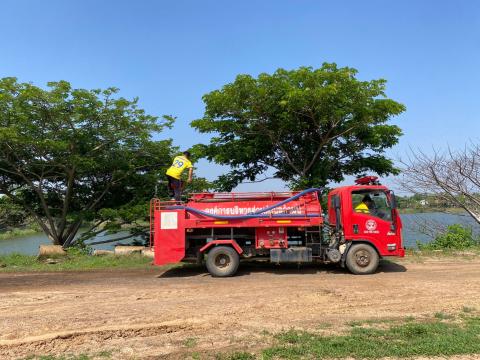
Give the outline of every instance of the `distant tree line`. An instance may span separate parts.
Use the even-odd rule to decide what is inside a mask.
[[[418,209],[422,210],[431,209],[445,209],[458,207],[452,202],[445,199],[445,197],[434,194],[414,194],[409,196],[396,196],[397,204],[400,209]]]

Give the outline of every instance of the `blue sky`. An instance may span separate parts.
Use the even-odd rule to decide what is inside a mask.
[[[325,61],[358,68],[360,79],[384,78],[388,80],[387,95],[407,106],[407,112],[391,121],[403,128],[404,134],[397,146],[387,153],[393,157],[405,154],[411,146],[429,151],[432,147],[459,147],[469,140],[478,141],[480,96],[480,2],[476,1],[319,1],[295,0],[285,1],[134,1],[106,0],[48,1],[3,0],[0,5],[0,76],[16,76],[21,80],[43,85],[48,81],[64,79],[70,81],[74,87],[92,88],[119,87],[124,97],[139,96],[141,105],[153,115],[171,114],[178,117],[175,127],[160,136],[173,138],[176,145],[183,148],[209,139],[189,127],[189,122],[203,114],[202,95],[232,81],[240,72],[256,75],[262,72],[271,72],[280,67],[291,69],[304,65],[318,67]],[[198,174],[212,179],[226,169],[203,161],[198,164]],[[242,190],[282,189],[280,181],[241,186]]]

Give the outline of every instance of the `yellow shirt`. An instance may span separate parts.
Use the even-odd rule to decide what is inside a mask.
[[[367,205],[365,203],[361,202],[360,204],[355,207],[355,212],[369,214],[369,209]]]
[[[173,161],[173,163],[171,167],[167,170],[166,175],[168,175],[176,179],[180,179],[181,177],[182,172],[187,168],[193,168],[192,164],[186,157],[182,156],[176,156]]]

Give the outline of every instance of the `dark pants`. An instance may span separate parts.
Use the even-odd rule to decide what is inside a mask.
[[[181,201],[182,192],[183,186],[183,182],[168,175],[167,174],[168,184],[168,188],[170,192],[170,196],[174,198],[177,201]]]

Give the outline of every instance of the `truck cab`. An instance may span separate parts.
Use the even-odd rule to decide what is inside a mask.
[[[331,191],[328,196],[328,214],[329,222],[341,236],[346,248],[341,253],[347,253],[351,251],[350,247],[356,244],[361,251],[353,257],[358,266],[365,268],[376,254],[366,256],[366,247],[373,248],[379,257],[390,256],[396,256],[403,257],[405,252],[402,241],[402,223],[398,212],[394,193],[386,187],[379,184],[376,177],[366,177],[356,180],[356,185],[339,187]],[[359,246],[363,243],[367,246]],[[367,198],[368,202],[363,202]]]

